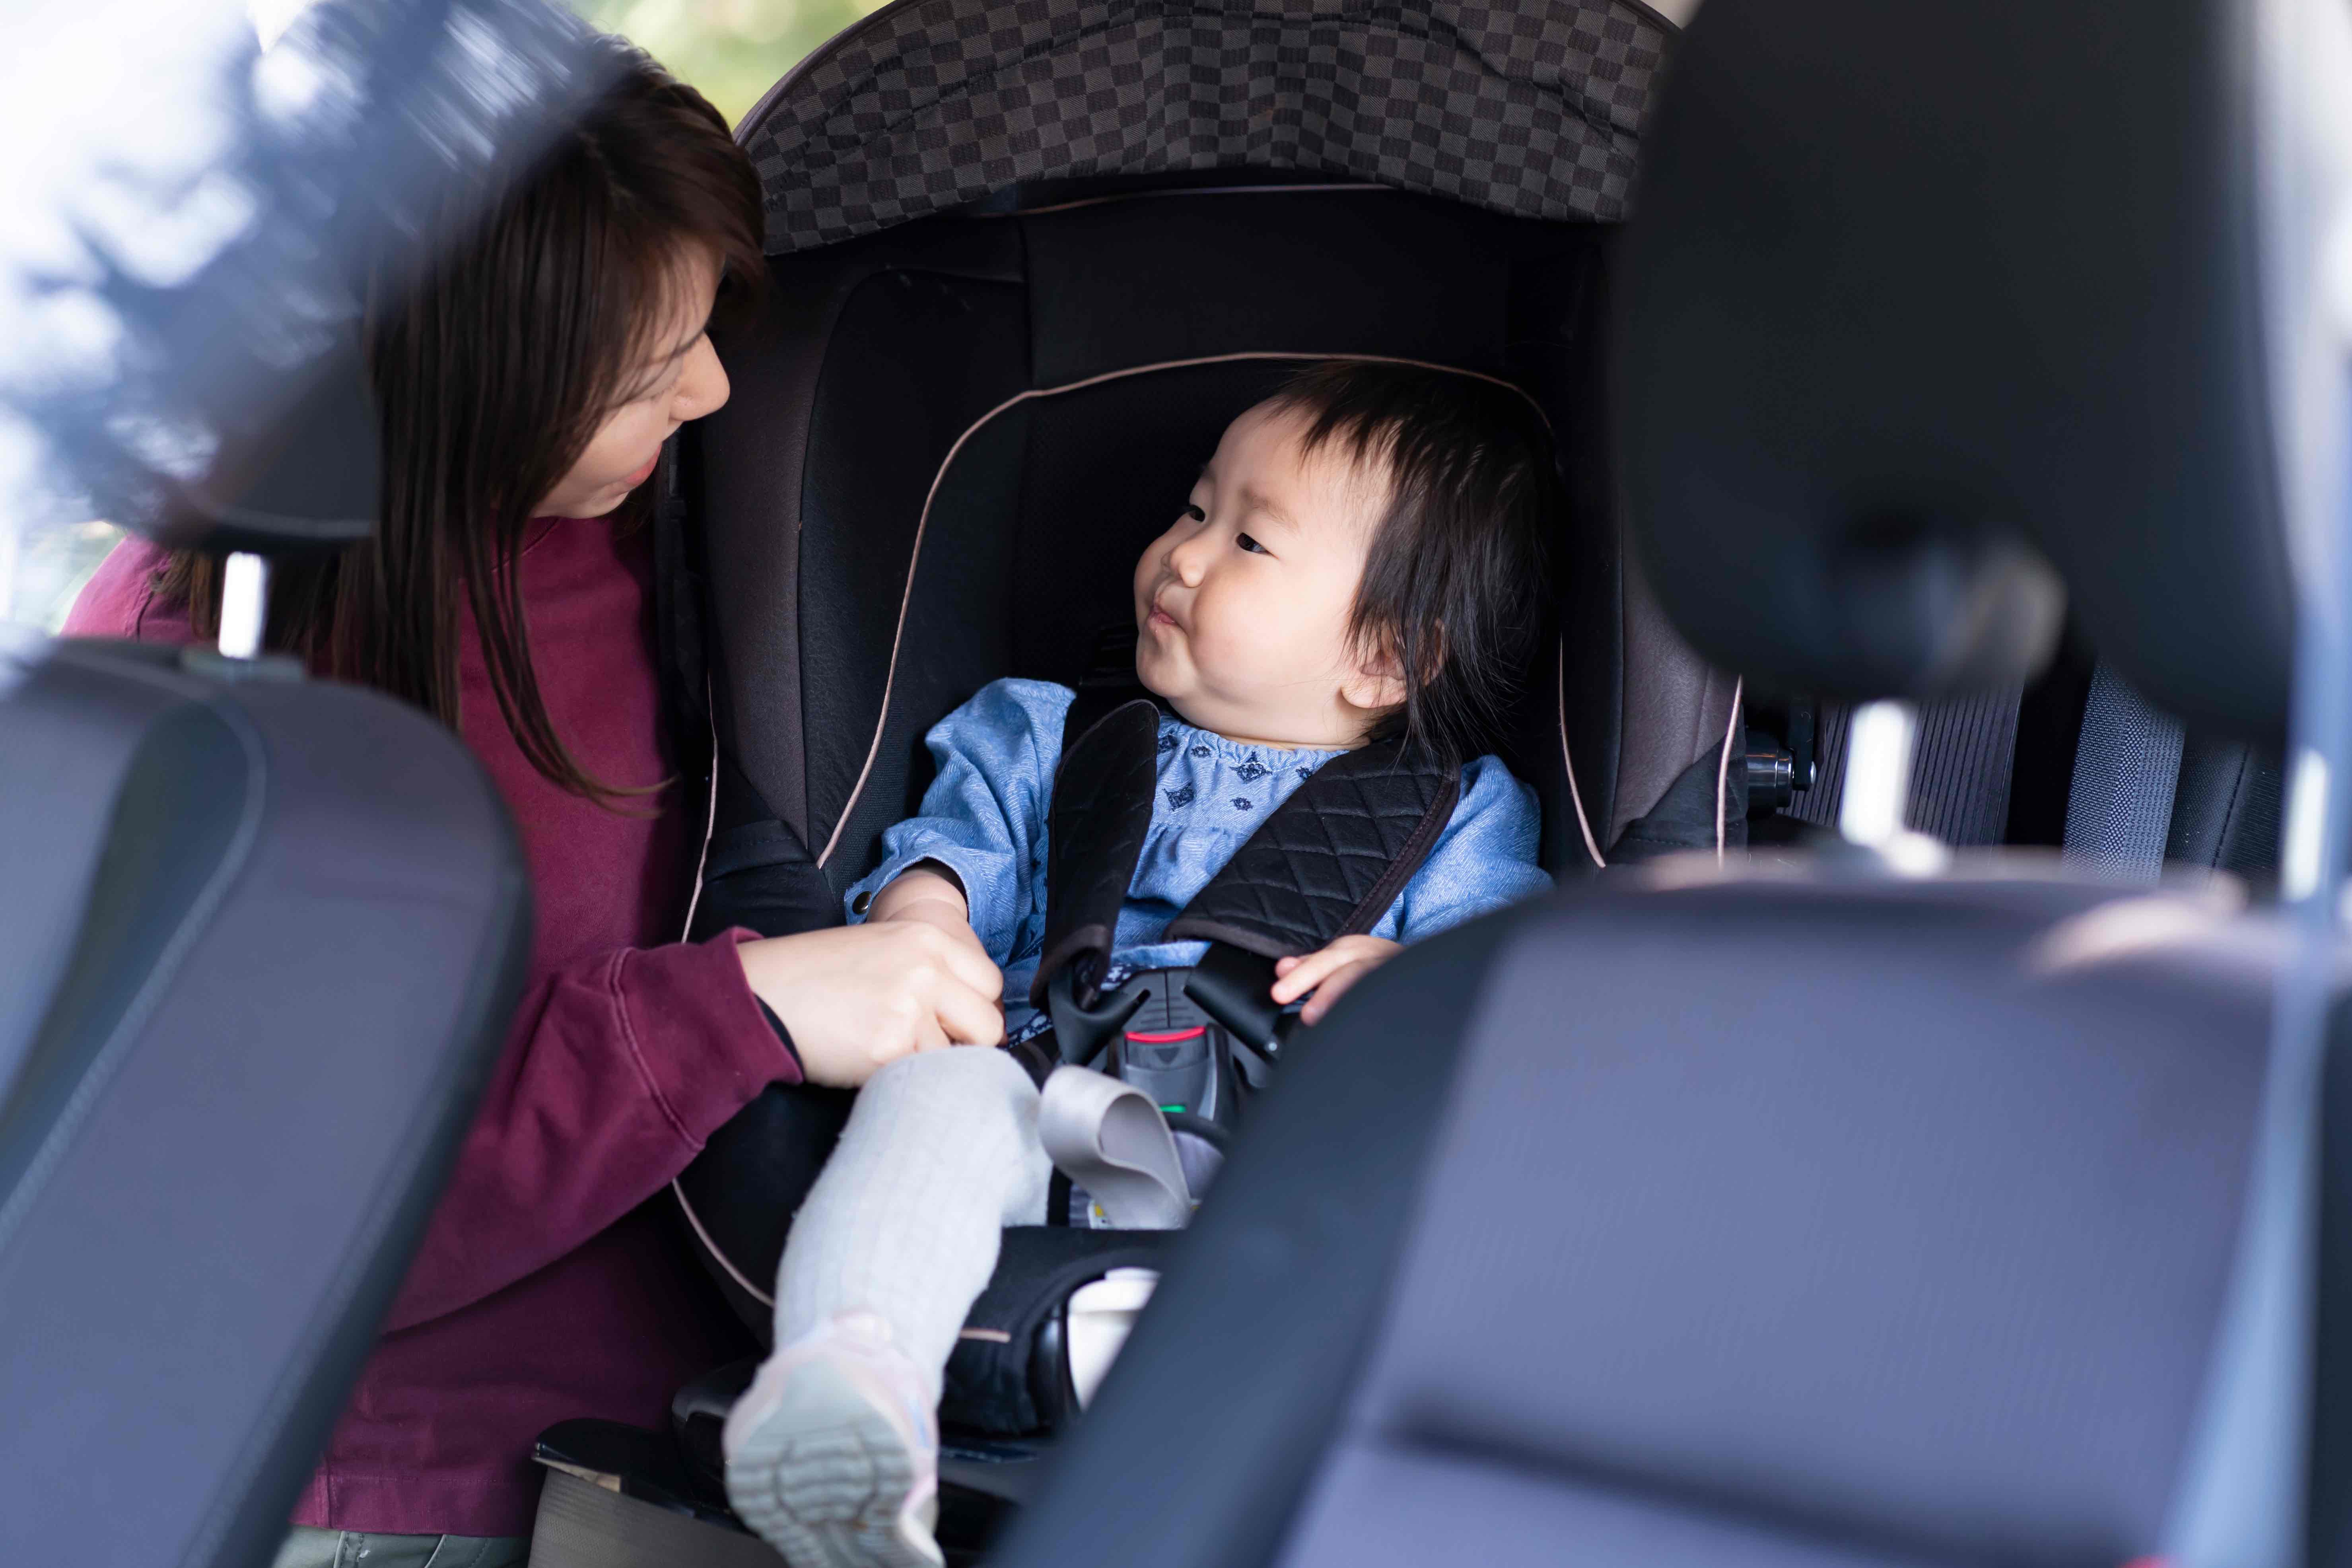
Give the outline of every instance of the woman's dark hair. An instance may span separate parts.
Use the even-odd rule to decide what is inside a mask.
[[[1306,369],[1270,400],[1271,407],[1304,420],[1302,449],[1309,455],[1333,443],[1347,458],[1386,477],[1390,500],[1370,543],[1349,626],[1360,651],[1395,658],[1403,676],[1406,701],[1372,731],[1373,740],[1401,736],[1442,755],[1465,760],[1487,749],[1533,648],[1549,590],[1549,541],[1561,523],[1564,504],[1548,428],[1531,402],[1513,388],[1481,377],[1435,368],[1372,361],[1330,361]]]
[[[373,279],[365,343],[382,435],[383,479],[377,534],[331,556],[284,562],[274,574],[268,642],[322,671],[409,700],[455,727],[458,709],[460,605],[471,610],[498,703],[525,757],[553,783],[593,800],[646,793],[593,778],[554,730],[534,670],[515,565],[532,511],[578,460],[650,346],[643,335],[670,303],[682,258],[701,246],[722,265],[721,305],[739,302],[764,281],[760,181],[719,112],[638,52],[617,46],[618,79],[503,191],[452,193],[447,243],[418,271]],[[184,602],[199,636],[217,627],[221,579],[212,560],[186,551],[173,557],[158,594]],[[648,493],[642,488],[614,517],[619,527],[643,518]]]

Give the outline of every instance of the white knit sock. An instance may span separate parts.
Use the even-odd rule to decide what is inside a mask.
[[[927,1375],[935,1405],[945,1366],[968,1312],[995,1268],[1003,1226],[1043,1222],[1051,1167],[1036,1135],[1038,1092],[1024,1068],[1003,1050],[955,1047],[903,1058],[879,1069],[858,1093],[837,1147],[793,1221],[776,1281],[775,1337],[779,1347],[793,1342],[845,1310],[870,1310],[889,1324],[896,1342]]]

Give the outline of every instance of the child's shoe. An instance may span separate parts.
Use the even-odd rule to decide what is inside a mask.
[[[797,1568],[940,1568],[943,1559],[936,1542],[938,1441],[935,1415],[921,1372],[893,1342],[887,1324],[870,1311],[845,1312],[770,1356],[729,1415],[723,1436],[728,1495],[740,1517]]]

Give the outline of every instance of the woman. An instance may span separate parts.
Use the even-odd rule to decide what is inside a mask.
[[[674,942],[692,877],[688,816],[657,705],[648,543],[639,493],[671,433],[724,404],[729,385],[704,331],[715,305],[762,279],[759,182],[720,118],[701,97],[634,56],[614,89],[430,269],[390,295],[369,335],[386,465],[379,536],[328,559],[285,563],[277,574],[268,640],[322,672],[414,700],[456,728],[479,757],[517,820],[534,886],[538,924],[528,986],[502,1062],[386,1327],[299,1509],[278,1568],[488,1565],[523,1562],[538,1488],[530,1443],[552,1421],[586,1415],[658,1426],[674,1388],[719,1360],[723,1346],[651,1198],[696,1155],[706,1138],[772,1080],[854,1085],[906,1051],[1000,1037],[997,973],[982,951],[928,926],[868,926],[761,942],[738,931],[698,945]],[[68,633],[180,641],[213,634],[220,604],[214,563],[131,542],[109,557],[68,618]]]

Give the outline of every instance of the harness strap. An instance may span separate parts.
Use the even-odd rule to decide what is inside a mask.
[[[1269,997],[1275,960],[1318,950],[1341,935],[1369,933],[1422,864],[1452,816],[1461,788],[1459,766],[1389,740],[1357,748],[1320,766],[1303,781],[1168,927],[1168,939],[1206,941],[1210,949],[1184,993],[1243,1044],[1242,1071],[1255,1084],[1280,1047],[1284,1021]],[[1089,668],[1066,714],[1049,817],[1047,927],[1031,1002],[1051,1016],[1062,1061],[1093,1061],[1144,1000],[1143,993],[1105,995],[1102,989],[1121,911],[1150,827],[1159,770],[1159,706],[1136,694],[1131,629],[1098,637]]]
[[[1118,919],[1135,873],[1150,820],[1157,773],[1158,709],[1148,701],[1123,702],[1066,743],[1055,773],[1050,807],[1047,862],[1048,920],[1040,967],[1032,990],[1032,1005],[1048,1009],[1058,981],[1081,1010],[1094,1005],[1111,950]]]
[[[1291,795],[1167,929],[1168,938],[1227,943],[1269,960],[1315,951],[1340,935],[1369,933],[1422,864],[1449,821],[1459,796],[1460,768],[1451,762],[1410,752],[1400,741],[1385,741],[1350,751],[1322,765]]]

